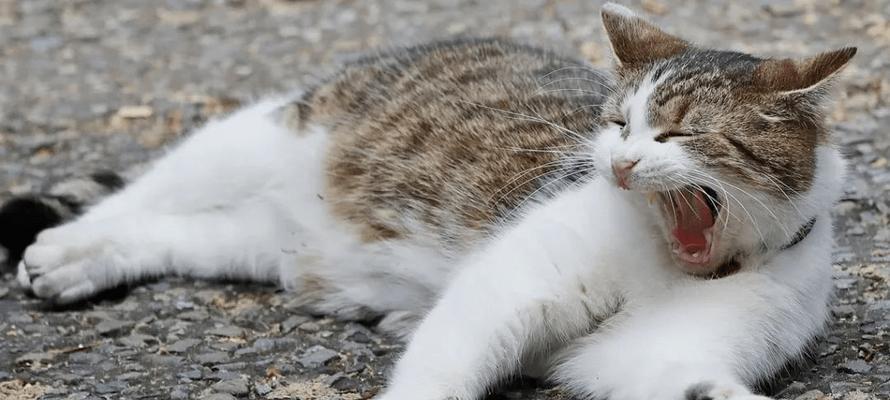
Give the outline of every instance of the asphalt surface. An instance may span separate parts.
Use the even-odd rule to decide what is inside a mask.
[[[338,63],[369,50],[455,36],[507,36],[581,55],[600,66],[610,63],[599,21],[599,1],[495,0],[378,1],[294,0],[104,0],[0,0],[0,200],[42,188],[65,177],[106,168],[118,170],[149,159],[204,121],[267,94],[295,88],[327,75]],[[369,398],[379,389],[401,346],[364,325],[305,315],[291,304],[292,296],[273,287],[168,279],[120,291],[72,309],[50,309],[18,289],[9,270],[0,278],[0,398],[20,399],[171,398],[257,398],[348,399]],[[685,1],[649,0],[628,3],[671,31],[702,45],[780,56],[806,55],[846,45],[859,46],[859,53],[837,84],[837,101],[829,106],[831,121],[852,164],[844,198],[835,210],[837,231],[834,320],[816,344],[812,359],[787,373],[767,389],[777,397],[804,400],[890,398],[890,227],[890,133],[890,1]],[[492,398],[560,399],[565,394],[539,383],[527,381],[513,384]]]

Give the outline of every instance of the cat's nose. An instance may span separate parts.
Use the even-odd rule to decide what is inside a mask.
[[[639,159],[635,160],[625,160],[613,161],[612,166],[612,170],[615,177],[617,181],[618,186],[623,189],[629,189],[628,182],[628,178],[632,172],[632,169],[639,163]]]

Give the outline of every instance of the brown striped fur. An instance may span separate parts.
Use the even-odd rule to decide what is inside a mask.
[[[579,148],[579,139],[569,130],[588,137],[597,128],[599,107],[608,91],[608,81],[581,62],[525,46],[499,40],[462,40],[438,43],[370,57],[347,65],[340,73],[306,94],[290,115],[301,126],[316,124],[328,127],[332,141],[328,162],[328,190],[325,195],[336,214],[360,227],[362,239],[369,241],[406,237],[422,226],[449,248],[463,248],[511,212],[542,185],[542,178],[569,174],[559,152]]]
[[[335,214],[356,226],[362,239],[368,242],[430,234],[444,249],[464,249],[509,216],[532,195],[561,187],[589,171],[589,164],[571,157],[572,153],[582,151],[604,120],[623,119],[618,106],[645,79],[663,79],[650,99],[649,124],[663,131],[656,141],[677,140],[706,167],[778,198],[807,190],[814,176],[816,146],[828,139],[820,104],[823,83],[845,64],[855,51],[845,49],[801,61],[763,59],[737,52],[700,49],[636,17],[606,13],[604,23],[618,61],[614,82],[580,61],[503,40],[460,40],[430,44],[376,55],[347,64],[339,73],[313,88],[285,109],[284,121],[299,132],[314,124],[328,129],[331,141],[327,162],[327,198]]]

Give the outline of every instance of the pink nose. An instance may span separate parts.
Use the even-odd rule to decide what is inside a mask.
[[[613,162],[612,167],[613,174],[616,178],[618,186],[623,189],[629,189],[628,182],[628,178],[632,172],[633,167],[639,163],[639,158],[638,160],[630,161],[626,160],[618,161]]]

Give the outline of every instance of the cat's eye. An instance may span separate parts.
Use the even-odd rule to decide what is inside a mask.
[[[654,139],[656,142],[663,143],[667,141],[672,138],[681,137],[689,137],[693,136],[692,134],[683,132],[675,131],[667,131],[669,132],[664,132],[656,136]]]
[[[622,128],[626,126],[626,122],[622,120],[616,119],[612,119],[608,121],[610,122],[617,125]]]

